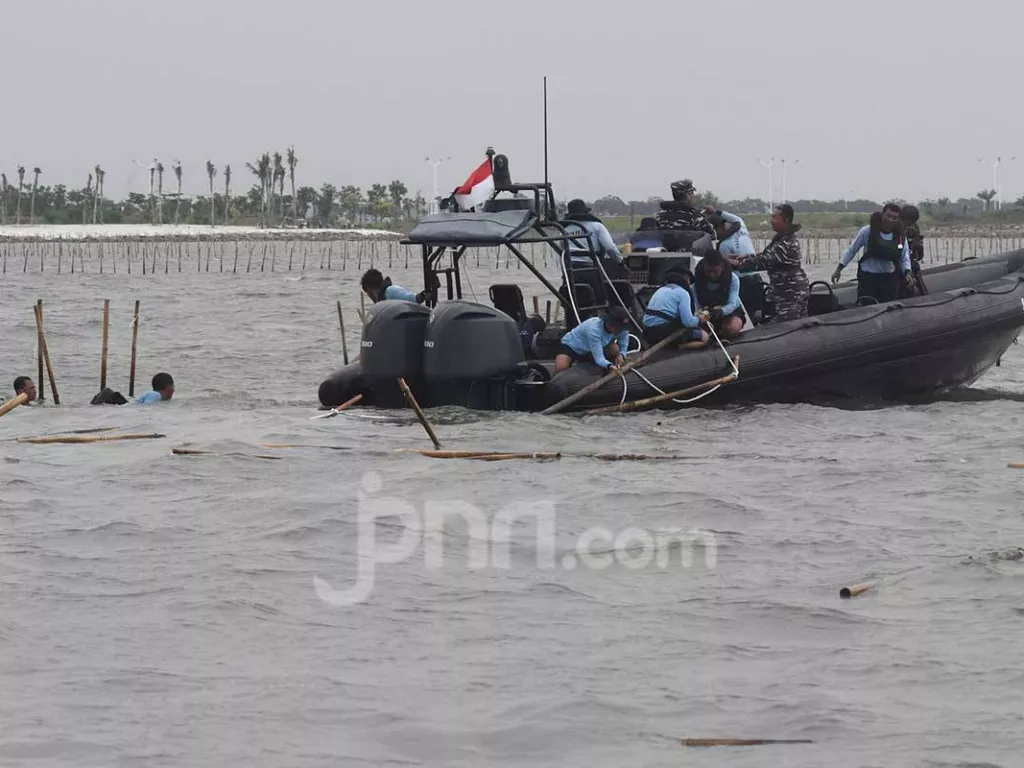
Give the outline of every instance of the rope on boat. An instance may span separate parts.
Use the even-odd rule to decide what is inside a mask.
[[[739,370],[734,360],[729,355],[714,329],[713,325],[709,324],[708,328],[730,365],[736,378],[739,378]],[[723,384],[718,384],[712,388],[691,398],[683,400],[673,398],[671,402],[681,405],[686,405],[696,402],[718,390]],[[632,371],[652,389],[660,395],[667,394],[643,375],[637,368],[632,369]],[[628,386],[623,375],[623,395],[619,405],[621,406],[625,401],[627,394]]]

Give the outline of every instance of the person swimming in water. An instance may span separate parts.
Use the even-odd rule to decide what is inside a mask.
[[[140,396],[135,402],[138,404],[150,404],[164,401],[171,400],[175,391],[174,381],[170,374],[162,372],[155,375],[152,380],[152,390]]]

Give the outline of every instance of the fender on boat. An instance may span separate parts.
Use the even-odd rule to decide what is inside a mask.
[[[319,390],[319,399],[322,405],[329,408],[333,408],[344,403],[359,394],[364,395],[360,405],[373,405],[372,398],[372,391],[367,380],[363,374],[361,363],[357,360],[337,371],[321,383]]]

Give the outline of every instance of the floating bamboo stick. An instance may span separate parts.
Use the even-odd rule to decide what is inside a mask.
[[[158,439],[166,437],[166,435],[155,433],[141,433],[139,434],[107,435],[98,435],[94,434],[84,435],[45,436],[35,437],[18,438],[15,442],[35,444],[79,444],[101,442],[150,439]]]
[[[1,405],[0,406],[0,417],[1,417],[15,408],[28,402],[28,393],[23,392],[11,400]]]
[[[108,347],[109,325],[109,317],[110,299],[104,299],[103,329],[100,386],[101,390],[106,388],[107,378]]]
[[[129,391],[129,397],[134,397],[134,392],[136,373],[137,349],[137,340],[140,317],[140,300],[135,301],[132,337],[130,370]]]
[[[280,456],[261,454],[248,454],[237,452],[218,453],[213,451],[181,448],[171,448],[172,455],[200,456],[198,455],[209,456],[234,456],[270,460],[281,460],[284,458]]]
[[[620,405],[604,407],[583,411],[583,415],[595,415],[624,412],[633,410],[650,405],[656,404],[695,393],[718,386],[729,384],[737,379],[737,374],[733,372],[723,377],[680,390],[642,399],[624,403]],[[739,362],[739,356],[735,356],[734,362],[738,368]]]
[[[415,452],[429,458],[448,459],[462,459],[492,461],[523,459],[532,459],[545,460],[560,459],[563,454],[554,452],[504,452],[482,451],[463,451],[415,449]]]
[[[414,411],[418,419],[430,438],[436,448],[440,449],[441,445],[432,428],[425,416],[404,378],[398,378],[398,383],[407,401]]]
[[[341,334],[342,340],[343,356],[344,364],[348,366],[349,362],[347,344],[341,301],[337,300],[337,310]]]
[[[609,373],[541,412],[543,416],[557,413],[588,395],[615,378],[624,374],[634,367],[644,363],[654,354],[680,338],[684,333],[688,333],[692,329],[680,328],[661,341],[651,347],[633,360],[626,363],[621,369]]]
[[[42,324],[42,300],[38,298],[35,310],[37,329],[37,401],[42,402],[45,398],[44,375],[43,370],[44,366],[43,355]]]
[[[43,309],[41,299],[36,306],[36,319],[38,332],[39,342],[46,368],[55,405],[60,405],[60,399],[55,380],[55,376],[51,360],[49,355],[43,325]],[[40,392],[42,383],[40,380]]]
[[[681,739],[680,744],[685,747],[737,747],[788,744],[813,744],[813,740],[799,739],[727,739],[706,738],[702,739]]]
[[[841,588],[840,593],[840,599],[848,599],[859,596],[873,588],[876,584],[876,582],[869,582]]]
[[[264,442],[259,443],[260,447],[272,449],[294,449],[298,448],[321,449],[346,451],[351,450],[347,447],[341,446],[335,446],[319,444],[297,444],[285,443]]]
[[[314,416],[310,419],[320,419],[332,417],[354,405],[362,400],[363,396],[362,394],[358,394],[344,403],[330,410],[328,413]]]

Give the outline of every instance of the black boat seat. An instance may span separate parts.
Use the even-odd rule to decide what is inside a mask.
[[[575,283],[575,304],[581,320],[601,315],[606,311],[607,305],[599,301],[592,286],[586,283]],[[566,286],[563,285],[559,290],[566,320],[566,330],[570,330],[577,325],[576,319]]]
[[[494,307],[509,316],[518,323],[527,318],[523,294],[519,286],[515,284],[496,284],[489,287],[489,296]]]
[[[808,316],[815,316],[830,313],[839,310],[839,302],[829,284],[823,281],[816,281],[811,283],[809,287],[808,306]],[[818,292],[818,293],[813,292],[816,286],[822,286],[826,289],[827,293]]]

